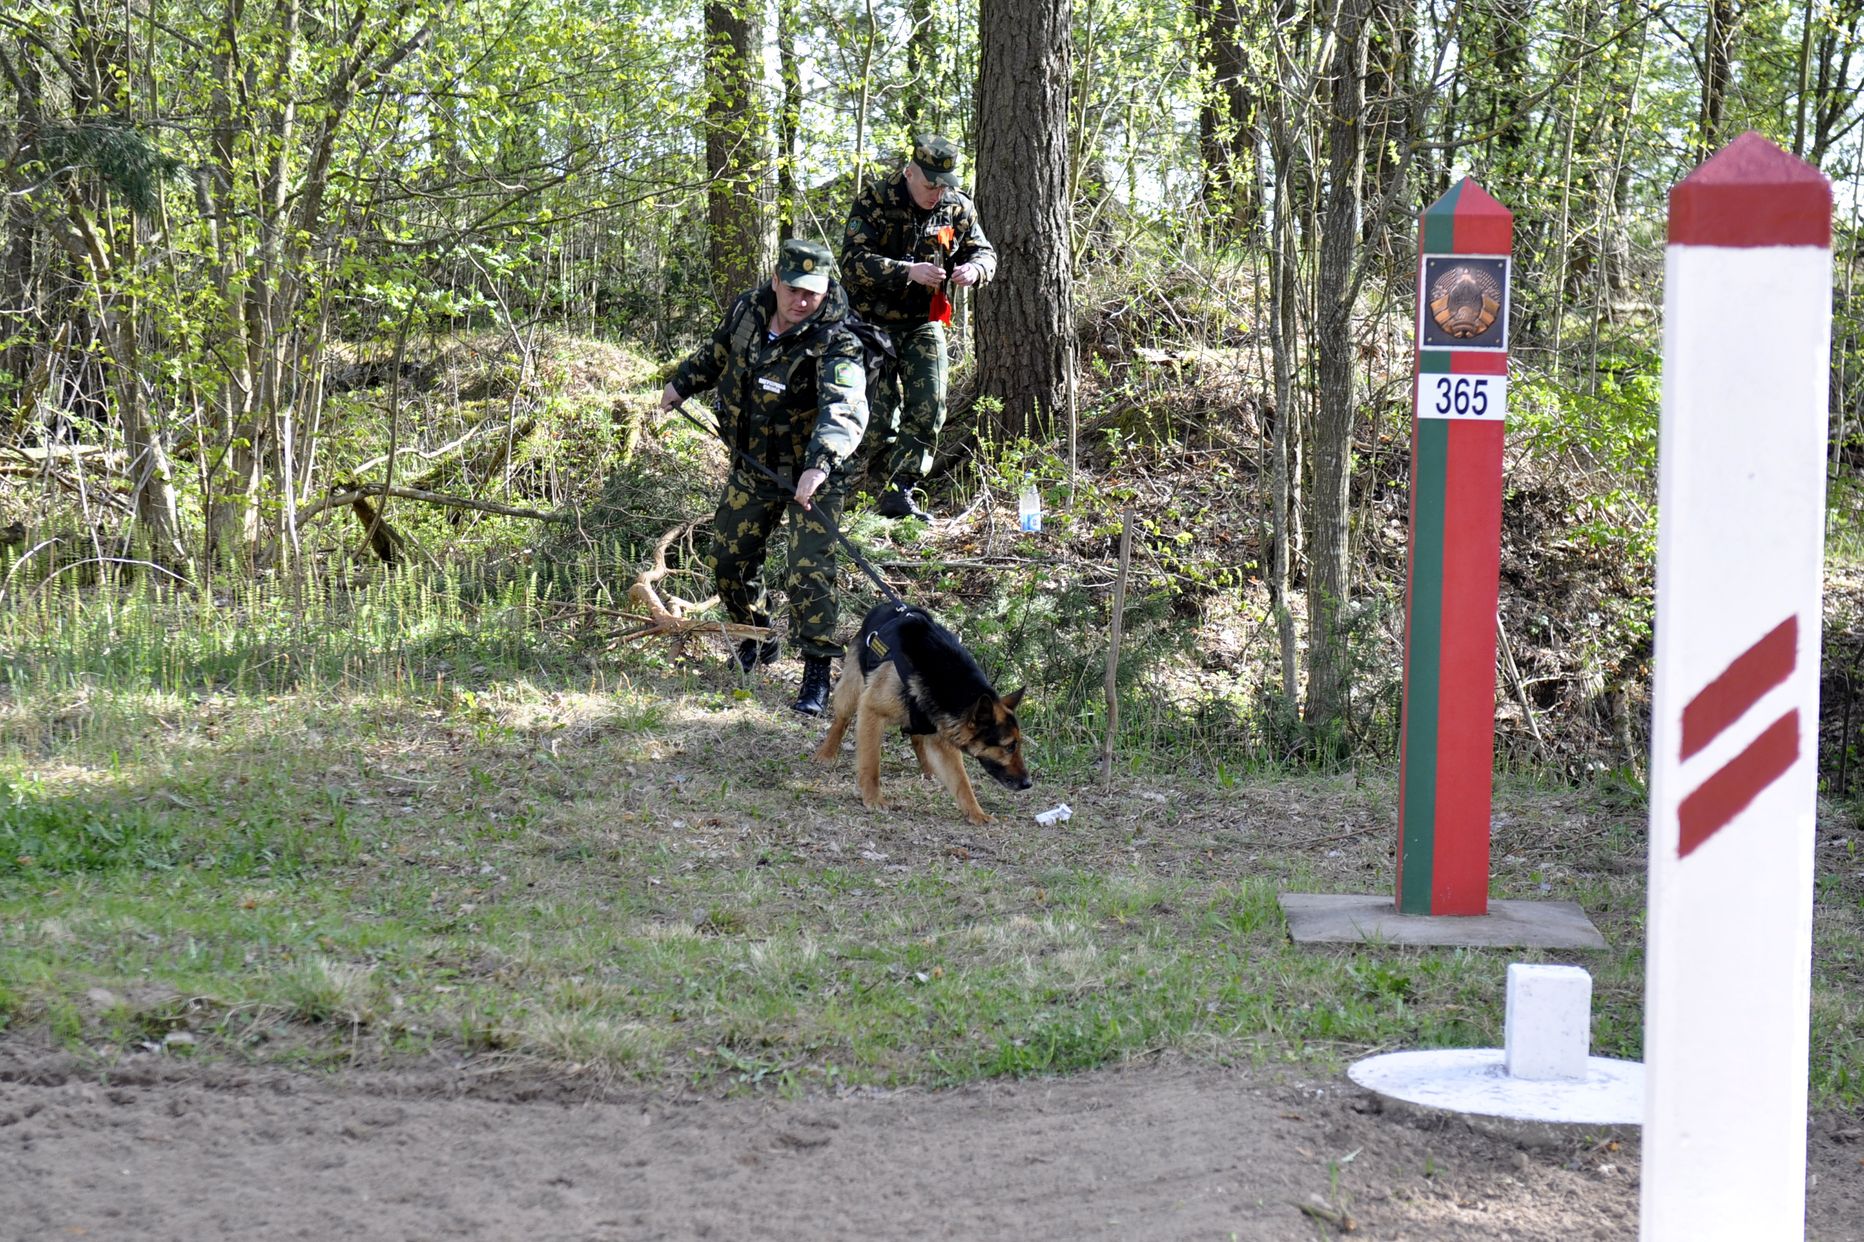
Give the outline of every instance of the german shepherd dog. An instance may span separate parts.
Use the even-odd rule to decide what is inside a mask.
[[[857,787],[867,808],[883,809],[879,788],[880,751],[886,727],[898,723],[909,734],[923,773],[941,780],[971,824],[984,824],[991,819],[978,802],[962,762],[962,754],[974,756],[989,775],[1009,789],[1024,790],[1034,783],[1024,760],[1020,729],[1014,711],[1023,697],[1021,689],[999,698],[969,652],[922,608],[882,603],[864,618],[833,694],[831,728],[814,757],[822,763],[835,760],[848,725],[857,718]]]

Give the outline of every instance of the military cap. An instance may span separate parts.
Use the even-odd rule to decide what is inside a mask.
[[[827,291],[832,260],[829,250],[818,242],[800,238],[788,238],[781,243],[776,273],[782,282],[795,288],[820,293]]]
[[[961,184],[956,171],[960,156],[957,146],[945,137],[934,135],[919,135],[915,140],[913,160],[928,181],[946,187],[955,188]]]

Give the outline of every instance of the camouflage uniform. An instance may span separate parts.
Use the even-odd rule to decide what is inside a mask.
[[[788,570],[784,588],[790,602],[792,639],[805,657],[838,657],[835,540],[816,513],[838,523],[846,486],[845,467],[861,441],[868,421],[862,346],[842,324],[848,313],[843,288],[831,281],[818,312],[782,336],[770,339],[768,325],[776,305],[769,285],[738,297],[709,341],[681,363],[670,383],[682,399],[716,386],[719,434],[728,448],[751,457],[791,483],[804,469],[821,468],[829,477],[812,498],[813,513],[793,504],[793,486],[780,486],[745,464],[736,456],[715,516],[708,562],[729,617],[735,622],[764,626],[770,623],[762,570],[769,536],[787,508],[791,515]]]
[[[945,324],[929,321],[934,289],[909,281],[905,271],[916,262],[936,262],[948,273],[967,262],[975,266],[982,284],[994,276],[997,254],[981,228],[971,197],[952,187],[934,210],[922,210],[912,199],[903,168],[884,181],[872,183],[854,200],[846,223],[840,266],[851,304],[861,317],[890,331],[898,353],[898,377],[885,377],[870,391],[876,432],[871,452],[888,479],[909,488],[928,473],[946,414],[947,336]],[[955,187],[956,148],[941,138],[920,138],[913,157],[929,180]]]

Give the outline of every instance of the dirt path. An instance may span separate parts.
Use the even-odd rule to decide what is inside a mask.
[[[58,1064],[0,1061],[0,1235],[9,1238],[267,1239],[1102,1238],[1292,1239],[1335,1236],[1335,1228],[1298,1205],[1344,1209],[1363,1238],[1424,1240],[1627,1238],[1636,1228],[1636,1143],[1615,1148],[1572,1141],[1534,1148],[1451,1121],[1382,1114],[1370,1098],[1341,1081],[1266,1084],[1241,1071],[1154,1067],[927,1093],[807,1099],[640,1096],[598,1103],[568,1101],[536,1087],[481,1082],[466,1096],[458,1079],[405,1073],[333,1081],[274,1071],[130,1069],[105,1082],[73,1076]],[[1840,1120],[1813,1127],[1812,1238],[1864,1240],[1864,1147]]]

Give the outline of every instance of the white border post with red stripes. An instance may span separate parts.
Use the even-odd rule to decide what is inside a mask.
[[[1798,1238],[1803,1233],[1822,551],[1832,276],[1830,186],[1818,171],[1749,132],[1672,189],[1666,260],[1644,1051],[1647,1079],[1641,1187],[1641,1237],[1648,1242]]]

